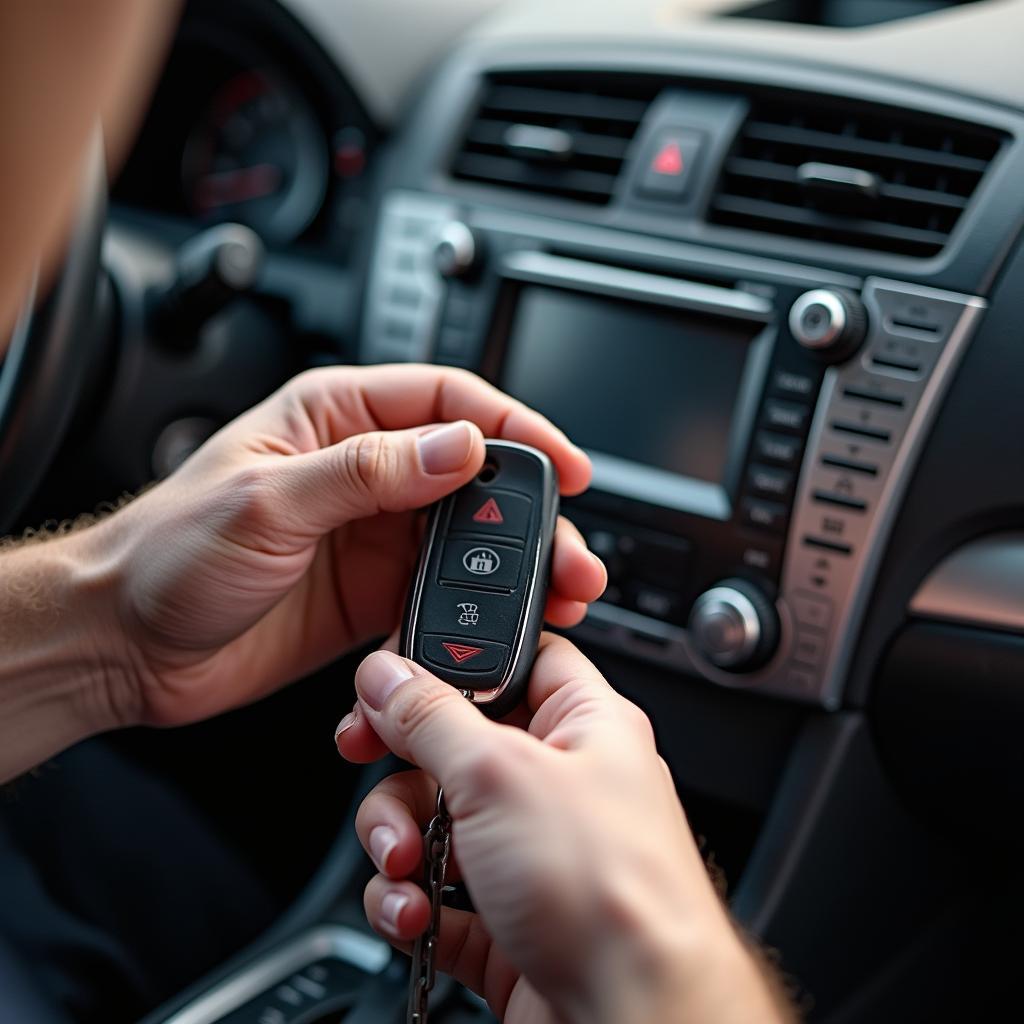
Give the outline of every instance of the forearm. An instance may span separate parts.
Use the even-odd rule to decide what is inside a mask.
[[[626,900],[604,932],[583,987],[583,1005],[567,1016],[579,1021],[639,1024],[655,1021],[675,1024],[795,1024],[797,1016],[780,980],[760,952],[739,934],[720,898],[703,874],[694,873],[687,884],[680,884],[676,892],[664,891],[659,901],[644,887],[637,887],[640,900]],[[686,870],[680,862],[680,878]]]
[[[111,572],[91,556],[86,533],[0,551],[0,782],[9,780],[86,737],[118,725],[116,693],[125,683],[128,665],[111,619]]]

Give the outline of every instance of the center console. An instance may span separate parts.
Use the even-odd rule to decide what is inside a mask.
[[[369,288],[361,355],[367,362],[429,361],[472,369],[551,418],[588,452],[595,466],[592,490],[564,507],[609,567],[610,587],[579,630],[582,638],[725,685],[836,708],[859,622],[897,504],[930,421],[985,303],[981,298],[894,280],[859,276],[523,214],[411,191],[395,191],[383,203]]]

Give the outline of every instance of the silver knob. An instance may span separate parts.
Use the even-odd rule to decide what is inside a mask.
[[[476,238],[472,230],[463,222],[453,220],[442,226],[436,237],[434,252],[434,261],[438,271],[442,276],[448,278],[465,276],[476,266],[479,255]]]
[[[840,289],[814,289],[799,296],[792,305],[789,315],[789,328],[795,340],[806,349],[835,358],[845,357],[853,352],[864,339],[867,326],[867,316],[862,302],[856,294]]]
[[[744,580],[726,580],[703,593],[695,603],[689,619],[690,639],[697,651],[711,663],[723,669],[740,670],[753,667],[767,659],[774,650],[778,640],[778,623],[770,602],[754,585]]]

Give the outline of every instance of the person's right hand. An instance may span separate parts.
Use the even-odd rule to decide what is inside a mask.
[[[585,1021],[589,1024],[647,1022],[778,1022],[790,1016],[737,935],[709,879],[645,715],[608,685],[593,665],[566,640],[545,635],[535,665],[526,702],[532,715],[527,730],[489,721],[454,689],[412,662],[384,650],[368,656],[357,673],[358,708],[342,722],[337,739],[340,752],[352,761],[370,761],[389,749],[421,768],[386,778],[366,799],[357,813],[356,831],[380,872],[367,886],[364,903],[372,926],[405,952],[429,922],[429,904],[416,879],[422,871],[422,831],[433,812],[437,782],[442,783],[453,822],[452,873],[462,874],[477,913],[445,908],[442,919],[438,966],[486,998],[493,1011],[506,1022]]]

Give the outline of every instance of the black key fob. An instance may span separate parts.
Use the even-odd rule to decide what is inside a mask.
[[[417,570],[410,592],[401,635],[400,652],[466,693],[489,717],[500,717],[514,708],[524,697],[543,622],[559,499],[556,472],[549,458],[538,450],[514,442],[488,441],[485,465],[476,479],[432,507]]]

